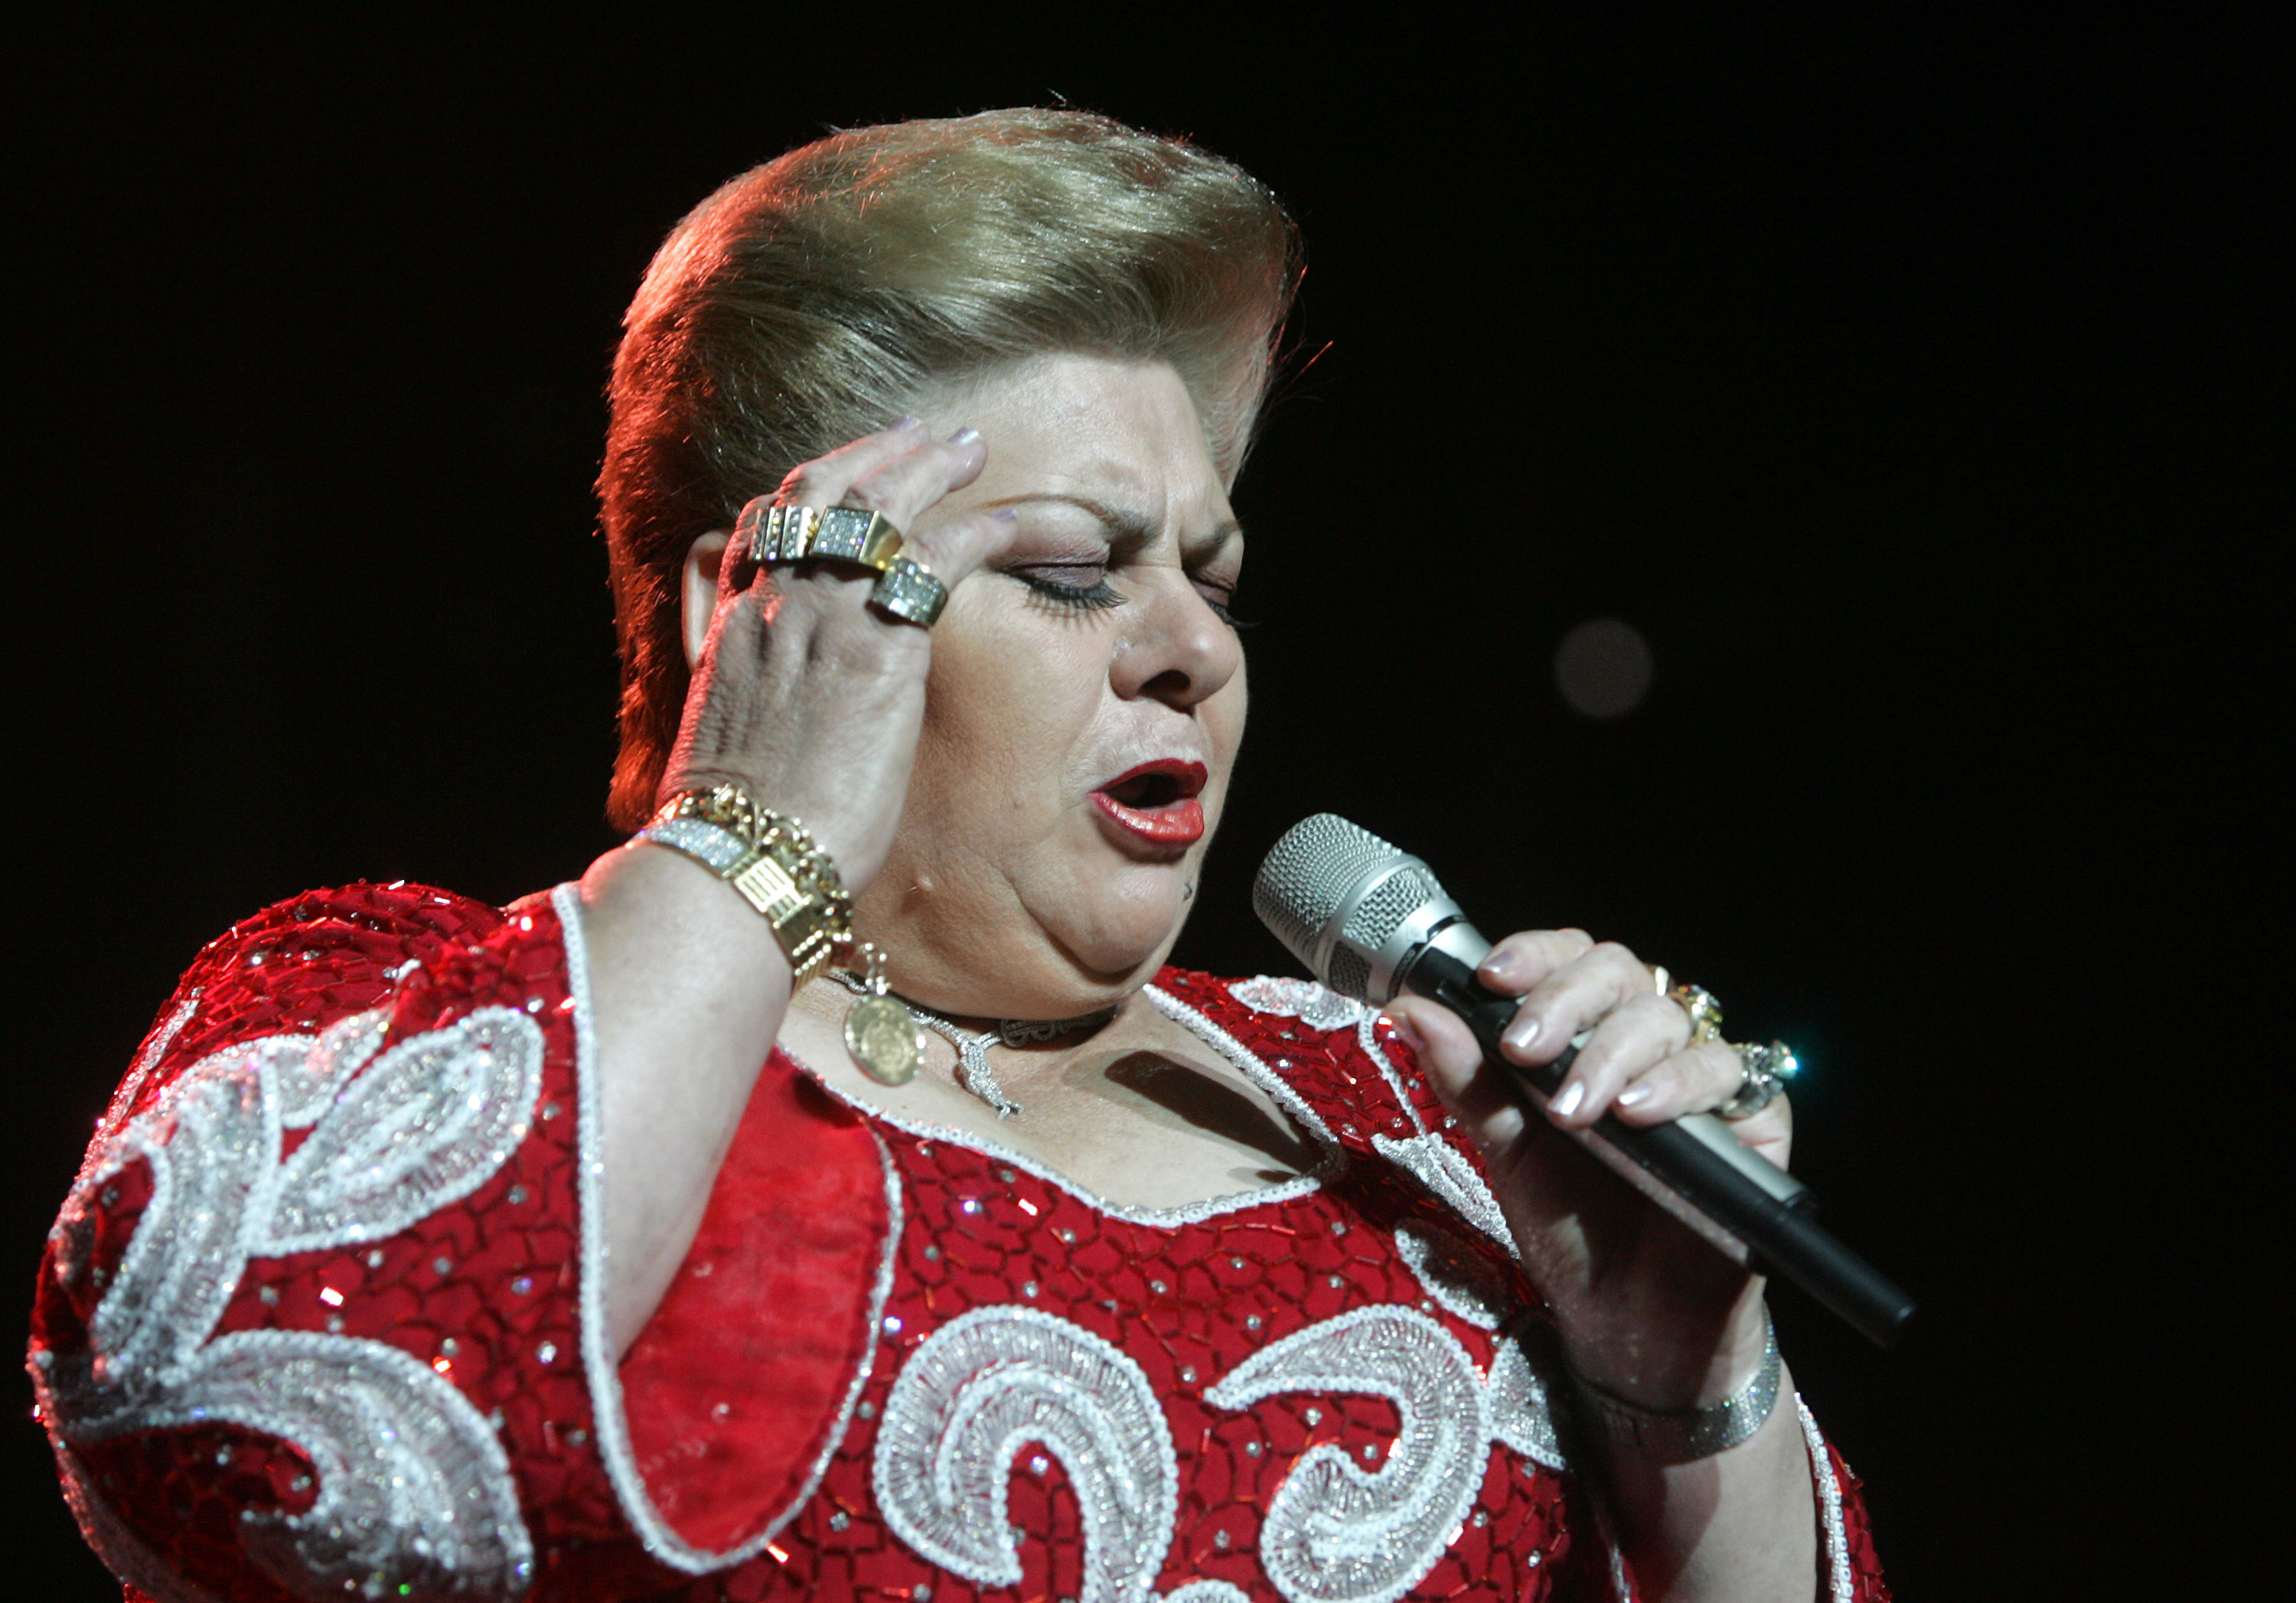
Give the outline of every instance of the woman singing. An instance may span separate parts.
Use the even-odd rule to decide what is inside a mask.
[[[674,231],[627,313],[602,486],[625,675],[612,815],[636,836],[573,882],[500,910],[407,883],[316,891],[257,914],[202,951],[121,1087],[51,1239],[31,1358],[43,1412],[83,1529],[134,1592],[161,1599],[954,1599],[1367,1603],[1450,1597],[1882,1598],[1853,1482],[1792,1391],[1751,1280],[1501,1092],[1458,1018],[1416,1000],[1378,1015],[1304,980],[1224,980],[1168,968],[1245,728],[1245,661],[1228,611],[1246,544],[1229,505],[1298,270],[1293,227],[1263,186],[1217,158],[1084,114],[1028,110],[840,133],[731,182]],[[1550,1114],[1562,1126],[1721,1108],[1749,1146],[1785,1161],[1788,1104],[1634,953],[1567,928],[1500,942],[1481,977],[1522,1001],[1506,1050],[1540,1064],[1592,1029]],[[528,805],[511,773],[480,805]]]

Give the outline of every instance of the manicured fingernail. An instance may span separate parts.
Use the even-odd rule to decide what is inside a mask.
[[[1505,1045],[1519,1052],[1528,1051],[1538,1039],[1541,1031],[1540,1022],[1534,1017],[1524,1015],[1518,1018],[1505,1033],[1503,1040]]]
[[[1513,979],[1516,965],[1513,954],[1501,952],[1493,952],[1484,960],[1480,971],[1483,978],[1503,988]]]
[[[910,414],[903,414],[886,425],[886,432],[897,432],[917,427],[921,420],[916,416]]]
[[[1628,1108],[1636,1107],[1649,1100],[1655,1094],[1654,1088],[1645,1084],[1638,1083],[1622,1091],[1615,1099],[1616,1105]]]
[[[1576,1112],[1585,1099],[1585,1089],[1582,1083],[1572,1081],[1550,1103],[1550,1112],[1555,1116],[1567,1118]]]
[[[968,425],[959,429],[949,438],[949,445],[956,446],[966,446],[981,438],[979,429]]]
[[[993,520],[1008,523],[1017,521],[1017,510],[1011,507],[999,507],[988,511],[988,516]]]

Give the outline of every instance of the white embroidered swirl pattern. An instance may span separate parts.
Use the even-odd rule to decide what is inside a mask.
[[[249,1512],[242,1537],[254,1559],[299,1598],[341,1597],[347,1590],[420,1599],[522,1595],[532,1577],[532,1554],[504,1450],[455,1386],[416,1359],[381,1342],[304,1331],[243,1331],[209,1338],[250,1257],[346,1244],[394,1231],[473,1190],[500,1167],[523,1131],[540,1088],[544,1046],[539,1028],[517,1010],[493,1007],[374,1057],[384,1032],[374,1013],[345,1020],[318,1036],[276,1036],[225,1050],[193,1066],[87,1165],[56,1225],[57,1272],[68,1283],[87,1273],[97,1198],[131,1162],[148,1164],[153,1192],[92,1320],[86,1354],[38,1354],[33,1375],[69,1474],[78,1463],[69,1449],[145,1430],[226,1422],[289,1439],[310,1456],[320,1475],[317,1498],[302,1516]],[[147,1557],[106,1541],[125,1530],[83,1477],[72,1490],[92,1542],[140,1574]],[[283,1129],[316,1125],[295,1157],[281,1162]],[[180,1583],[154,1591],[169,1602],[204,1595]]]
[[[530,1019],[512,1009],[481,1009],[449,1028],[421,1035],[376,1057],[335,1096],[333,1106],[285,1165],[279,1182],[279,1200],[260,1253],[275,1256],[387,1237],[467,1195],[499,1168],[528,1133],[528,1120],[539,1092],[543,1051],[539,1031]],[[310,1056],[320,1060],[329,1043],[324,1037]],[[370,1052],[380,1033],[363,1041]]]
[[[1171,1539],[1177,1512],[1177,1466],[1168,1427],[1153,1388],[1138,1365],[1120,1350],[1072,1323],[1035,1309],[1000,1305],[977,1309],[945,1325],[909,1357],[890,1393],[875,1451],[873,1478],[881,1509],[895,1533],[922,1556],[983,1586],[1011,1586],[1023,1578],[1014,1535],[1007,1519],[1006,1484],[1012,1460],[1024,1443],[1038,1442],[1061,1460],[1075,1490],[1084,1527],[1083,1603],[1131,1603],[1146,1596]]]
[[[1467,1323],[1495,1333],[1493,1354],[1484,1386],[1494,1438],[1521,1455],[1561,1471],[1567,1467],[1551,1411],[1546,1383],[1526,1347],[1538,1346],[1544,1368],[1560,1374],[1560,1356],[1551,1351],[1552,1338],[1510,1283],[1454,1233],[1424,1223],[1396,1228],[1394,1238],[1398,1257],[1411,1269],[1431,1301]]]
[[[1267,1396],[1292,1391],[1374,1394],[1392,1401],[1399,1415],[1399,1432],[1383,1467],[1367,1473],[1332,1444],[1317,1445],[1300,1458],[1271,1501],[1259,1534],[1259,1559],[1272,1583],[1292,1603],[1393,1603],[1431,1570],[1469,1511],[1485,1473],[1492,1432],[1480,1375],[1466,1350],[1436,1321],[1409,1308],[1380,1304],[1309,1326],[1252,1356],[1205,1394],[1215,1406],[1242,1410]]]
[[[921,1556],[982,1586],[1013,1586],[1024,1577],[1017,1550],[1021,1535],[1008,1522],[1006,1488],[1013,1458],[1027,1443],[1041,1444],[1066,1470],[1084,1525],[1081,1588],[1076,1603],[1250,1603],[1249,1595],[1227,1582],[1195,1579],[1160,1597],[1152,1590],[1175,1535],[1179,1469],[1168,1423],[1148,1378],[1128,1354],[1078,1325],[1035,1308],[997,1304],[973,1310],[944,1326],[911,1354],[888,1395],[873,1463],[873,1481],[881,1513],[896,1535]]]
[[[1546,1335],[1525,1323],[1496,1340],[1485,1387],[1494,1439],[1524,1458],[1561,1472],[1569,1468],[1554,1422],[1546,1383],[1525,1350],[1534,1335]],[[1551,1368],[1559,1371],[1560,1360],[1551,1360]]]
[[[1382,1134],[1374,1134],[1373,1146],[1381,1155],[1412,1174],[1429,1191],[1513,1255],[1517,1252],[1513,1234],[1496,1198],[1469,1159],[1438,1133],[1400,1140]]]

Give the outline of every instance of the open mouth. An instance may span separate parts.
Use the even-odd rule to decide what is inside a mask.
[[[1151,811],[1200,794],[1208,776],[1203,765],[1173,760],[1161,760],[1138,767],[1102,787],[1102,791],[1128,808]]]
[[[1208,781],[1208,770],[1201,763],[1161,758],[1130,769],[1090,793],[1102,815],[1128,836],[1158,846],[1185,846],[1201,838],[1205,828],[1201,805],[1195,799]]]

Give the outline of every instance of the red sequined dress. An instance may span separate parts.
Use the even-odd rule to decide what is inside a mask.
[[[1267,1090],[1323,1151],[1313,1174],[1270,1189],[1165,1213],[1109,1205],[980,1139],[906,1122],[840,1098],[778,1051],[759,1078],[693,1247],[645,1332],[617,1364],[602,1324],[599,1146],[584,949],[570,890],[504,912],[421,887],[360,885],[282,903],[204,949],[118,1092],[53,1234],[40,1281],[30,1367],[69,1497],[90,1542],[130,1589],[157,1599],[1003,1599],[1014,1603],[1390,1603],[1401,1598],[1610,1598],[1633,1590],[1573,1454],[1554,1348],[1477,1163],[1404,1051],[1364,1009],[1307,982],[1163,972],[1149,1000]],[[1885,1599],[1853,1479],[1798,1402],[1817,1488],[1821,1596]]]

